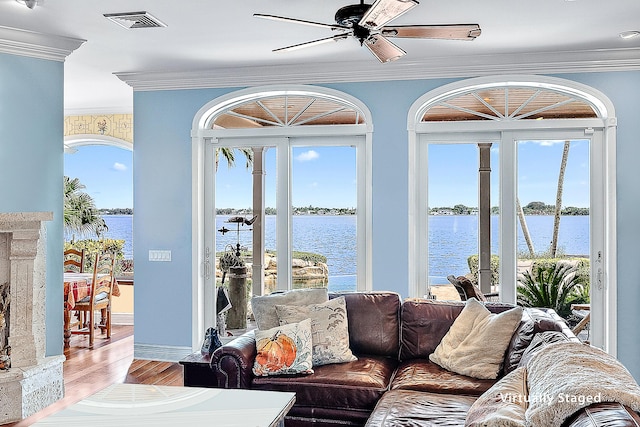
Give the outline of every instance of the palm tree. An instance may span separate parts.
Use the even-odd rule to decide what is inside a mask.
[[[215,151],[216,172],[218,169],[219,161],[221,156],[226,160],[229,168],[234,167],[235,165],[235,156],[234,149],[226,147],[218,147]],[[251,167],[253,163],[253,150],[250,148],[238,148],[237,150],[241,152],[245,156],[246,162],[245,166],[247,169]]]
[[[553,234],[550,251],[550,254],[552,258],[556,257],[558,242],[558,234],[560,222],[560,217],[562,206],[562,199],[564,178],[570,145],[570,141],[565,141],[564,144],[563,152],[559,174],[557,190],[556,202],[554,220]]]
[[[100,215],[93,199],[86,193],[82,190],[86,187],[80,182],[78,178],[70,178],[64,175],[64,199],[63,220],[65,231],[72,233],[76,232],[80,234],[84,234],[95,233],[97,237],[109,229]]]
[[[523,234],[529,250],[531,258],[535,257],[535,252],[533,244],[527,224],[523,209],[520,203],[519,198],[516,198],[516,206],[518,217],[519,218]]]
[[[571,304],[577,302],[580,298],[579,294],[581,282],[581,276],[577,274],[576,267],[566,264],[555,263],[554,265],[540,266],[533,265],[533,273],[526,271],[520,280],[517,289],[517,301],[519,305],[526,307],[545,307],[554,309],[559,315],[565,318],[571,314]]]

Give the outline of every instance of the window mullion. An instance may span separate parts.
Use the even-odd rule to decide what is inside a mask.
[[[276,162],[277,176],[276,209],[277,210],[276,221],[277,279],[276,290],[287,290],[292,288],[291,272],[292,262],[292,237],[291,166],[292,149],[288,138],[283,138],[281,142],[277,144],[277,155]]]
[[[516,289],[517,279],[516,275],[517,255],[516,203],[517,191],[517,154],[515,138],[512,132],[503,132],[501,137],[500,150],[500,215],[499,220],[500,250],[500,300],[510,303],[516,303]]]

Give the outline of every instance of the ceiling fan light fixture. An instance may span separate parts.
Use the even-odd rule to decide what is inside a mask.
[[[377,29],[383,26],[390,21],[400,16],[419,4],[416,0],[376,0],[363,16],[358,24],[361,26],[370,29]]]
[[[15,1],[26,6],[30,9],[34,9],[36,5],[42,4],[43,0],[17,0]]]
[[[626,31],[619,33],[619,37],[623,39],[624,40],[628,40],[636,38],[640,36],[640,31],[637,31],[633,30],[635,31]]]

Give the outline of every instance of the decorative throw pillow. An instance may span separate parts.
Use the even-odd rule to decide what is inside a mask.
[[[280,326],[267,330],[255,330],[255,336],[257,353],[253,368],[254,375],[261,376],[288,374],[304,374],[313,373],[312,366],[312,352],[311,323],[308,318],[301,322]]]
[[[302,306],[276,305],[276,311],[281,324],[286,324],[299,321],[310,317],[313,346],[313,365],[316,366],[357,360],[349,348],[349,339],[348,324],[345,297],[338,297],[321,304]]]
[[[476,400],[469,410],[466,417],[465,427],[525,427],[525,414],[527,407],[528,398],[527,397],[526,368],[522,367],[513,371],[499,381]]]
[[[482,379],[494,379],[498,376],[508,344],[522,317],[522,307],[517,307],[498,314],[492,314],[483,304],[472,298],[466,302],[464,309],[456,319],[433,353],[428,356],[431,361],[446,369],[460,374]]]
[[[308,289],[299,289],[262,296],[254,296],[251,301],[253,313],[255,318],[258,329],[266,330],[280,325],[275,309],[276,305],[300,305],[318,304],[328,301],[328,292],[327,288],[312,288]]]

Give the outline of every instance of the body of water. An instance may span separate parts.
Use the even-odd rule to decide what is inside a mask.
[[[326,256],[329,270],[329,289],[332,291],[356,289],[356,216],[314,216],[293,216],[293,249],[297,251],[313,252]],[[446,276],[450,274],[461,275],[469,272],[467,257],[478,252],[478,230],[477,217],[469,215],[442,215],[429,217],[429,250],[430,280],[432,284],[447,283]],[[589,255],[589,216],[562,216],[559,234],[559,247],[563,253],[573,255]],[[536,252],[548,250],[551,241],[553,229],[553,216],[527,216],[527,222]],[[125,258],[132,258],[132,215],[108,215],[103,217],[109,228],[106,237],[125,240]],[[235,224],[224,223],[230,216],[217,216],[216,231],[224,226],[232,230],[224,235],[218,231],[216,237],[216,252],[223,251],[230,245],[234,247],[238,240]],[[275,216],[265,216],[265,248],[275,250],[276,223]],[[498,216],[492,216],[492,253],[498,254]],[[251,249],[252,241],[252,233],[248,231],[240,231],[239,236],[240,245]],[[523,253],[528,251],[526,244],[518,225],[518,250]],[[242,225],[241,230],[251,228]]]

